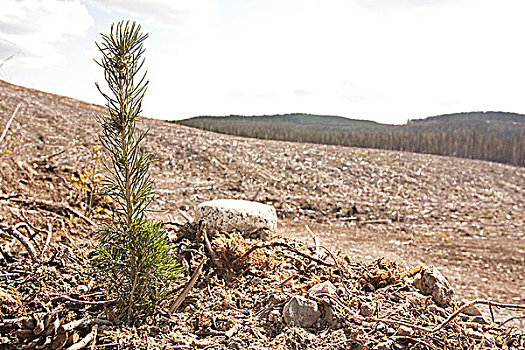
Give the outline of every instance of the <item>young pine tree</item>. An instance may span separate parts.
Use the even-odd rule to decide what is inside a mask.
[[[110,92],[105,94],[97,83],[96,86],[107,101],[108,115],[97,115],[97,120],[102,126],[101,142],[110,157],[110,163],[106,165],[110,173],[103,183],[105,194],[111,197],[116,204],[112,222],[105,224],[99,229],[100,239],[92,262],[99,270],[110,295],[117,299],[118,317],[131,321],[135,318],[151,315],[166,297],[176,279],[180,276],[181,270],[171,252],[172,248],[161,223],[148,220],[145,215],[154,196],[153,181],[147,172],[152,161],[152,155],[141,152],[140,145],[147,133],[137,131],[135,125],[147,87],[146,73],[138,75],[144,62],[142,56],[144,52],[143,42],[149,35],[141,33],[141,27],[134,22],[122,21],[112,25],[109,35],[102,34],[101,43],[95,43],[102,54],[101,60],[97,62],[104,70],[104,75]]]

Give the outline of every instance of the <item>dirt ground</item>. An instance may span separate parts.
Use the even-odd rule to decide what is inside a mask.
[[[354,258],[367,262],[383,257],[397,260],[403,266],[436,265],[451,282],[459,299],[488,299],[504,303],[525,303],[525,169],[496,163],[437,156],[354,148],[248,139],[206,132],[156,120],[142,119],[140,127],[150,128],[143,150],[157,153],[157,160],[151,168],[160,196],[153,205],[164,212],[155,215],[163,221],[184,221],[176,210],[181,209],[192,215],[195,207],[203,201],[220,198],[233,198],[254,200],[273,205],[280,218],[278,231],[282,235],[312,242],[304,226],[308,225],[331,250],[342,250]],[[71,175],[78,174],[91,160],[99,129],[92,115],[102,112],[103,108],[71,99],[14,86],[0,81],[0,125],[4,126],[18,104],[20,109],[11,127],[10,140],[3,145],[1,177],[1,215],[4,222],[12,224],[17,217],[14,202],[29,197],[44,201],[65,202],[83,213],[82,195],[73,186]],[[512,324],[525,330],[525,322],[517,320]],[[501,310],[497,317],[512,315],[509,311]],[[86,232],[78,232],[78,238],[86,239]],[[7,250],[16,248],[11,240]],[[69,233],[75,239],[75,229]]]

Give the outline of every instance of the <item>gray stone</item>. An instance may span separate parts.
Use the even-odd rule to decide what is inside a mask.
[[[331,305],[328,304],[323,302],[320,306],[322,313],[321,319],[333,327],[337,326],[338,320]]]
[[[371,302],[363,302],[360,307],[360,312],[362,316],[367,317],[373,315],[373,314],[375,311],[375,304]]]
[[[490,321],[483,315],[479,316],[477,316],[473,317],[471,321],[475,323],[477,323],[481,324],[486,325],[490,324]]]
[[[315,301],[309,300],[301,296],[294,296],[284,305],[283,312],[283,316],[285,321],[287,325],[293,325],[306,328],[312,326],[317,322],[321,315],[321,311],[318,305]]]
[[[468,321],[483,324],[490,324],[489,320],[481,311],[476,305],[473,305],[469,307],[462,311],[463,318]],[[470,302],[464,299],[458,303],[458,306],[462,307]]]
[[[470,316],[483,316],[482,312],[479,309],[476,305],[473,305],[468,308],[462,311],[463,314]],[[470,302],[464,299],[459,303],[460,308],[461,307],[466,304]]]
[[[254,234],[259,234],[262,232],[271,233],[275,232],[277,225],[277,217],[275,209],[271,206],[256,202],[242,200],[222,199],[205,202],[198,205],[196,213],[196,219],[198,223],[203,223],[208,230],[209,234],[213,236],[213,231],[228,232],[236,231],[241,232],[246,236]]]
[[[440,306],[445,307],[449,305],[453,298],[454,290],[446,279],[439,271],[436,267],[431,265],[432,266],[422,267],[420,272],[415,278],[413,283],[416,288],[420,290],[422,294],[431,296],[435,303]]]
[[[405,293],[405,301],[410,307],[414,307],[418,308],[422,306],[426,297],[420,293],[415,291],[411,292],[409,292]]]

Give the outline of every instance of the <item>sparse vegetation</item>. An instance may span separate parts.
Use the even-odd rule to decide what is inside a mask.
[[[16,139],[15,131],[11,130],[9,130],[6,137],[5,138],[5,146],[2,147],[1,152],[1,153],[6,154],[12,154],[14,149],[18,144],[19,142],[17,138]]]
[[[137,117],[141,111],[142,100],[148,84],[144,75],[137,77],[144,62],[142,56],[144,52],[143,43],[148,35],[141,32],[141,27],[134,22],[127,21],[112,25],[110,35],[102,35],[102,43],[97,45],[103,56],[99,64],[103,69],[111,95],[105,94],[97,83],[98,88],[107,101],[109,115],[99,115],[98,120],[102,127],[101,143],[108,153],[112,163],[107,166],[112,175],[103,181],[105,192],[116,204],[112,222],[105,224],[100,230],[100,241],[94,257],[94,264],[102,273],[108,292],[117,299],[118,317],[131,321],[138,317],[152,314],[156,308],[166,297],[172,286],[172,282],[180,276],[181,270],[171,251],[171,246],[161,223],[148,220],[145,215],[154,196],[153,181],[148,173],[149,166],[152,161],[152,155],[141,153],[140,144],[146,135],[145,131],[137,132],[135,126]]]
[[[94,210],[95,214],[103,209],[99,206],[93,207],[95,196],[99,195],[102,183],[102,175],[100,174],[101,158],[102,149],[100,143],[98,143],[92,146],[89,162],[83,166],[82,169],[72,174],[70,179],[73,185],[78,191],[77,199],[83,202],[85,206],[85,216],[90,217]]]

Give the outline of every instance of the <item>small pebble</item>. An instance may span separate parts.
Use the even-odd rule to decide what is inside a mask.
[[[415,331],[411,328],[404,326],[400,326],[398,330],[398,334],[401,336],[413,336],[414,332]]]
[[[365,302],[361,304],[360,311],[361,315],[365,317],[372,316],[375,311],[375,306],[373,303],[369,302]]]
[[[274,310],[271,311],[268,316],[268,321],[273,323],[280,322],[281,320],[281,314],[279,310],[274,309]]]

